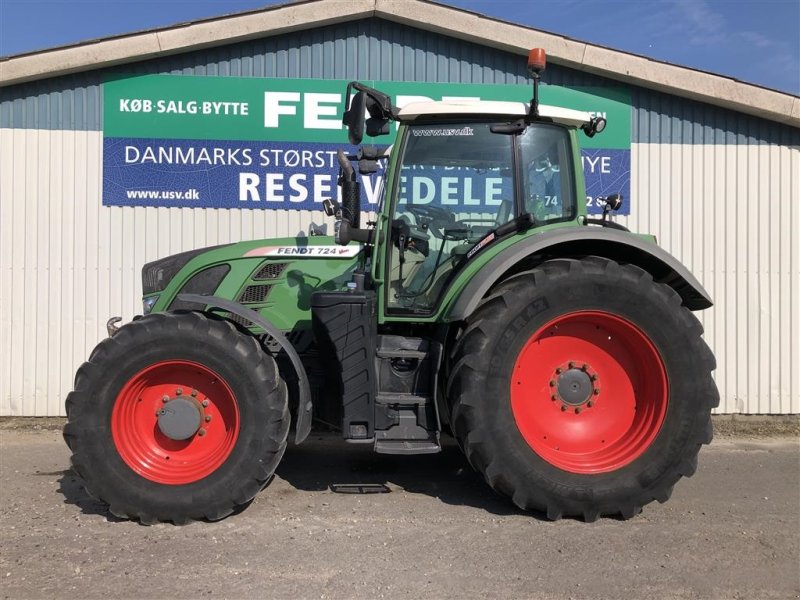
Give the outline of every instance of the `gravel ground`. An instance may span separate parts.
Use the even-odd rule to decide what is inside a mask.
[[[702,452],[698,475],[680,483],[668,504],[647,506],[641,515],[629,521],[603,519],[591,525],[569,519],[553,523],[518,511],[503,499],[494,495],[466,464],[457,448],[449,442],[439,456],[381,457],[361,447],[347,446],[332,434],[314,435],[306,445],[290,448],[273,482],[246,510],[219,523],[144,526],[108,517],[102,505],[90,499],[68,466],[68,452],[57,430],[1,427],[0,432],[0,596],[7,598],[319,598],[342,597],[371,598],[800,598],[800,440],[794,435],[760,439],[723,436]],[[386,483],[390,493],[363,495],[334,494],[328,487],[333,483]]]

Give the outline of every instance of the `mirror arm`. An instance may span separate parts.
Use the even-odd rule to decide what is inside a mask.
[[[337,243],[341,245],[347,245],[352,241],[368,244],[373,244],[374,229],[363,229],[353,227],[347,219],[343,219],[337,223]]]
[[[377,115],[370,113],[372,117],[378,117],[386,119],[396,120],[400,109],[392,105],[390,96],[380,91],[365,85],[357,81],[351,81],[347,87],[346,102],[348,106],[352,88],[362,92],[372,99],[380,110],[381,114]]]

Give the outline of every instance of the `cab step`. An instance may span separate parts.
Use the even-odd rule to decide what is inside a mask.
[[[386,430],[375,430],[375,451],[384,454],[426,454],[440,452],[439,431],[432,431],[421,425],[426,421],[426,404],[421,405],[397,405],[387,409],[390,413],[394,424]],[[422,398],[427,402],[427,398]]]

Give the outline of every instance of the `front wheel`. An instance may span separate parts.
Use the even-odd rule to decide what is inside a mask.
[[[235,328],[231,323],[198,313],[153,314],[130,323],[99,344],[75,376],[75,389],[67,398],[68,421],[63,434],[72,452],[73,469],[84,479],[88,491],[109,504],[112,514],[145,522],[168,521],[183,523],[193,519],[220,519],[247,502],[270,480],[286,446],[289,424],[287,391],[272,357],[264,352],[256,340]]]
[[[602,515],[632,516],[653,499],[665,502],[678,478],[693,475],[700,446],[711,441],[710,411],[719,401],[711,373],[715,366],[713,355],[701,338],[703,328],[670,287],[654,282],[649,274],[636,267],[594,257],[548,261],[533,270],[513,276],[495,288],[470,319],[455,347],[448,392],[454,432],[469,460],[494,489],[509,496],[520,508],[544,511],[551,518],[580,515],[589,522]]]

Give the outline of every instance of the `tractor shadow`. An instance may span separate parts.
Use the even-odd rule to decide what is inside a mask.
[[[439,454],[402,456],[375,454],[371,445],[348,444],[336,433],[319,433],[314,431],[301,446],[290,444],[275,474],[300,491],[324,491],[341,484],[382,484],[401,489],[408,493],[422,494],[436,498],[445,504],[476,507],[496,516],[523,515],[546,521],[544,514],[523,512],[505,498],[495,493],[471,467],[453,439],[448,436],[442,437],[442,450]]]
[[[107,504],[91,497],[86,490],[81,477],[70,468],[60,472],[61,476],[58,480],[59,487],[56,491],[62,495],[65,503],[76,506],[80,509],[82,514],[102,516],[109,522],[122,522],[126,520],[117,517],[110,512]]]
[[[338,484],[381,484],[410,493],[427,495],[447,504],[474,507],[499,516],[524,515],[539,520],[547,520],[544,514],[521,511],[508,500],[492,491],[481,477],[473,470],[452,438],[443,435],[441,452],[437,454],[402,456],[374,454],[371,445],[355,445],[344,442],[338,433],[320,432],[314,431],[302,445],[296,447],[291,442],[275,474],[300,491],[325,491]],[[109,513],[107,504],[91,497],[86,490],[82,479],[70,468],[53,474],[59,474],[57,493],[62,495],[66,504],[77,506],[82,514],[102,516],[109,522],[122,522],[126,520]],[[237,513],[246,509],[246,505],[238,508]]]

